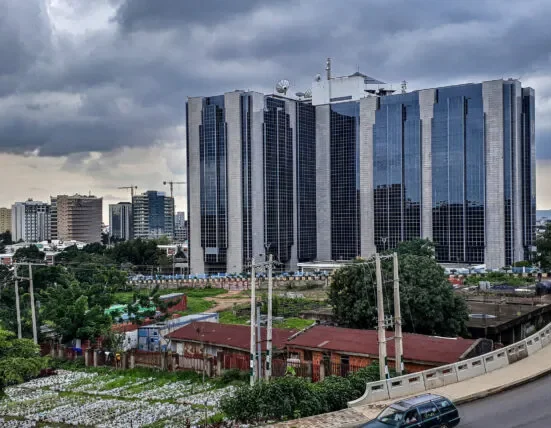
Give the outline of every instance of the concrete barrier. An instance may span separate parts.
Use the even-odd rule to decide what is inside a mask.
[[[504,349],[499,349],[483,356],[485,369],[486,373],[489,373],[493,371],[506,366],[509,365],[509,362],[506,350]]]
[[[526,346],[528,354],[528,355],[532,355],[538,351],[542,349],[542,346],[538,332],[526,339]]]
[[[391,399],[390,398],[388,390],[387,382],[388,381],[384,380],[375,382],[367,383],[366,390],[362,396],[356,400],[347,403],[349,407],[355,407],[374,402]]]
[[[508,352],[509,365],[519,360],[527,357],[528,353],[526,345],[526,340],[523,340],[507,347],[506,348]]]
[[[424,377],[424,381],[426,389],[431,389],[436,388],[450,384],[458,382],[457,373],[455,364],[448,365],[439,367],[432,369],[426,370],[422,372]]]
[[[544,347],[548,345],[551,339],[551,327],[546,327],[540,331],[540,338],[542,345],[542,347]]]
[[[458,381],[461,381],[487,373],[485,371],[484,360],[483,356],[480,356],[456,363],[456,366]]]
[[[402,376],[390,379],[387,381],[387,385],[388,393],[390,398],[394,398],[406,396],[426,391],[423,373],[419,372],[409,375]]]

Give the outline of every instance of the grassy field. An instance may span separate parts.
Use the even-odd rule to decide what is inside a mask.
[[[296,317],[289,317],[291,318],[286,318],[282,321],[273,323],[273,328],[279,328],[294,329],[301,330],[313,324],[315,322],[312,320],[308,320]],[[241,317],[234,314],[232,310],[220,312],[220,323],[229,324],[239,324],[244,325],[248,324],[249,317]]]

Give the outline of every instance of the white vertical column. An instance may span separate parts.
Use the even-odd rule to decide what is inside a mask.
[[[419,92],[419,97],[420,113],[422,138],[421,142],[422,176],[422,194],[421,225],[421,236],[426,239],[433,240],[432,205],[432,120],[434,116],[434,106],[436,94],[436,89],[427,89]]]
[[[298,202],[297,195],[297,184],[298,186],[297,176],[297,121],[296,117],[297,113],[297,109],[296,102],[290,100],[286,102],[286,112],[290,117],[290,126],[292,129],[292,153],[293,161],[292,159],[293,182],[293,239],[294,243],[291,250],[291,257],[289,270],[294,272],[297,268],[298,258],[298,214],[297,206]]]
[[[205,269],[204,265],[203,250],[201,243],[201,208],[200,185],[201,181],[200,172],[200,148],[199,127],[202,121],[202,109],[203,97],[188,98],[188,121],[187,125],[188,139],[187,149],[188,163],[187,180],[189,189],[188,196],[189,246],[190,273],[204,273]],[[137,222],[133,225],[137,228]]]
[[[505,265],[505,230],[504,223],[505,219],[504,204],[504,133],[503,110],[503,80],[482,82],[483,106],[485,117],[485,156],[486,160],[485,173],[485,228],[486,232],[485,241],[485,264],[488,269],[500,268]]]
[[[359,154],[360,162],[359,166],[360,180],[360,248],[361,256],[365,258],[371,257],[376,252],[374,233],[374,216],[373,165],[373,127],[375,123],[378,101],[378,97],[368,97],[360,100],[360,129]]]
[[[331,243],[331,174],[330,143],[330,105],[322,105],[316,107],[316,184],[317,236],[317,260],[332,260]]]
[[[252,225],[252,246],[253,258],[265,253],[264,224],[264,119],[264,94],[253,92],[251,93],[252,101],[251,124],[251,189],[252,217],[251,221]]]
[[[228,219],[227,232],[228,240],[227,263],[227,272],[238,273],[243,272],[243,202],[242,169],[243,165],[242,154],[242,126],[241,103],[242,92],[231,92],[224,95],[225,116],[227,133],[227,199]]]

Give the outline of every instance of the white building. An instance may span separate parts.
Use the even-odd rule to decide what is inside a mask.
[[[25,242],[38,242],[50,239],[50,205],[46,203],[30,199],[24,202],[16,202],[12,207],[12,240],[15,242],[22,240]]]

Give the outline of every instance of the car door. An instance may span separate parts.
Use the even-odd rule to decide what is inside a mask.
[[[428,402],[417,407],[420,416],[421,424],[420,426],[423,428],[439,428],[441,423],[441,416],[439,410],[433,402]]]
[[[421,418],[416,408],[414,408],[408,411],[407,411],[404,418],[404,422],[402,423],[401,427],[406,428],[422,428],[422,423]]]
[[[441,398],[443,399],[433,401],[436,406],[440,412],[443,424],[444,422],[447,426],[452,427],[456,426],[459,422],[460,418],[459,417],[459,413],[457,409],[451,402],[451,401],[445,398]]]

